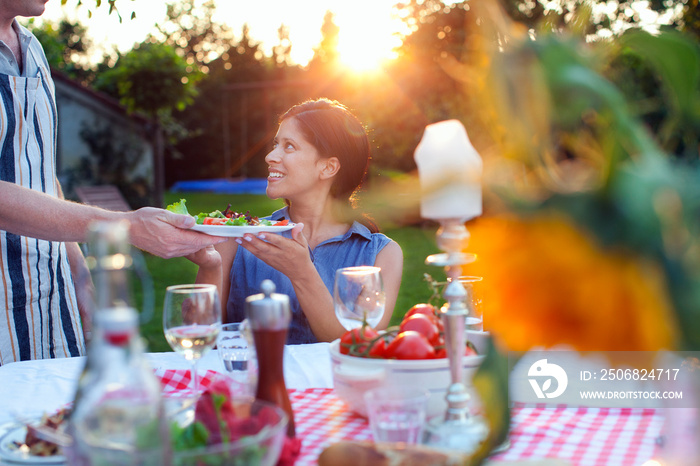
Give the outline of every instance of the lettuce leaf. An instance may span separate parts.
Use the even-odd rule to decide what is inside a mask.
[[[178,202],[176,202],[167,206],[166,209],[167,210],[174,213],[179,214],[189,215],[189,213],[186,206],[186,199],[182,199]]]

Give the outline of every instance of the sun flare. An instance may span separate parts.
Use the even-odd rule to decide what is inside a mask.
[[[364,9],[349,9],[335,15],[335,21],[339,28],[338,49],[340,60],[347,66],[357,71],[368,71],[376,69],[385,61],[397,57],[394,49],[401,45],[401,40],[398,34],[401,26],[400,22],[389,14],[384,15],[378,14],[370,14]]]
[[[394,42],[387,40],[387,37],[377,35],[373,37],[369,35],[348,35],[346,36],[341,33],[338,48],[340,59],[344,64],[356,71],[367,71],[379,68],[384,61],[395,58],[396,54],[392,49],[396,46]]]

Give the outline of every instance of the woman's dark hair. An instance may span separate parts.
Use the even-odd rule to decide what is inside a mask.
[[[354,195],[358,192],[366,178],[370,160],[370,145],[368,136],[361,122],[343,105],[336,101],[323,98],[322,99],[305,101],[292,107],[280,117],[279,123],[292,117],[296,119],[304,136],[318,151],[323,158],[336,157],[340,163],[340,169],[336,176],[330,193],[333,198],[347,202],[350,206],[354,207]],[[379,231],[375,223],[367,216],[363,215],[364,219],[359,220],[374,232]]]

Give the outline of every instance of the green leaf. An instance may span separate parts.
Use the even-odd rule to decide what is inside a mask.
[[[180,201],[169,205],[166,208],[168,211],[179,214],[189,215],[189,213],[186,206],[186,200],[184,199],[180,199]]]
[[[203,423],[197,421],[183,428],[176,423],[171,424],[171,434],[172,446],[174,451],[184,451],[207,446],[207,444],[209,433]]]
[[[635,30],[625,34],[620,38],[620,42],[631,49],[650,64],[658,74],[670,99],[669,103],[678,111],[688,115],[693,113],[693,109],[698,101],[698,86],[700,82],[700,53],[696,45],[680,34],[669,31],[657,35],[653,35],[643,31]]]

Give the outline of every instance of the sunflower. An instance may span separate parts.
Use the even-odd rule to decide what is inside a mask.
[[[465,274],[483,276],[484,324],[508,350],[523,351],[538,347],[550,348],[559,345],[566,345],[581,351],[651,351],[674,348],[677,332],[672,306],[661,269],[658,265],[623,250],[604,249],[590,236],[561,214],[540,213],[530,218],[504,216],[480,219],[470,227],[471,237],[469,251],[477,253],[478,261],[463,268]]]

